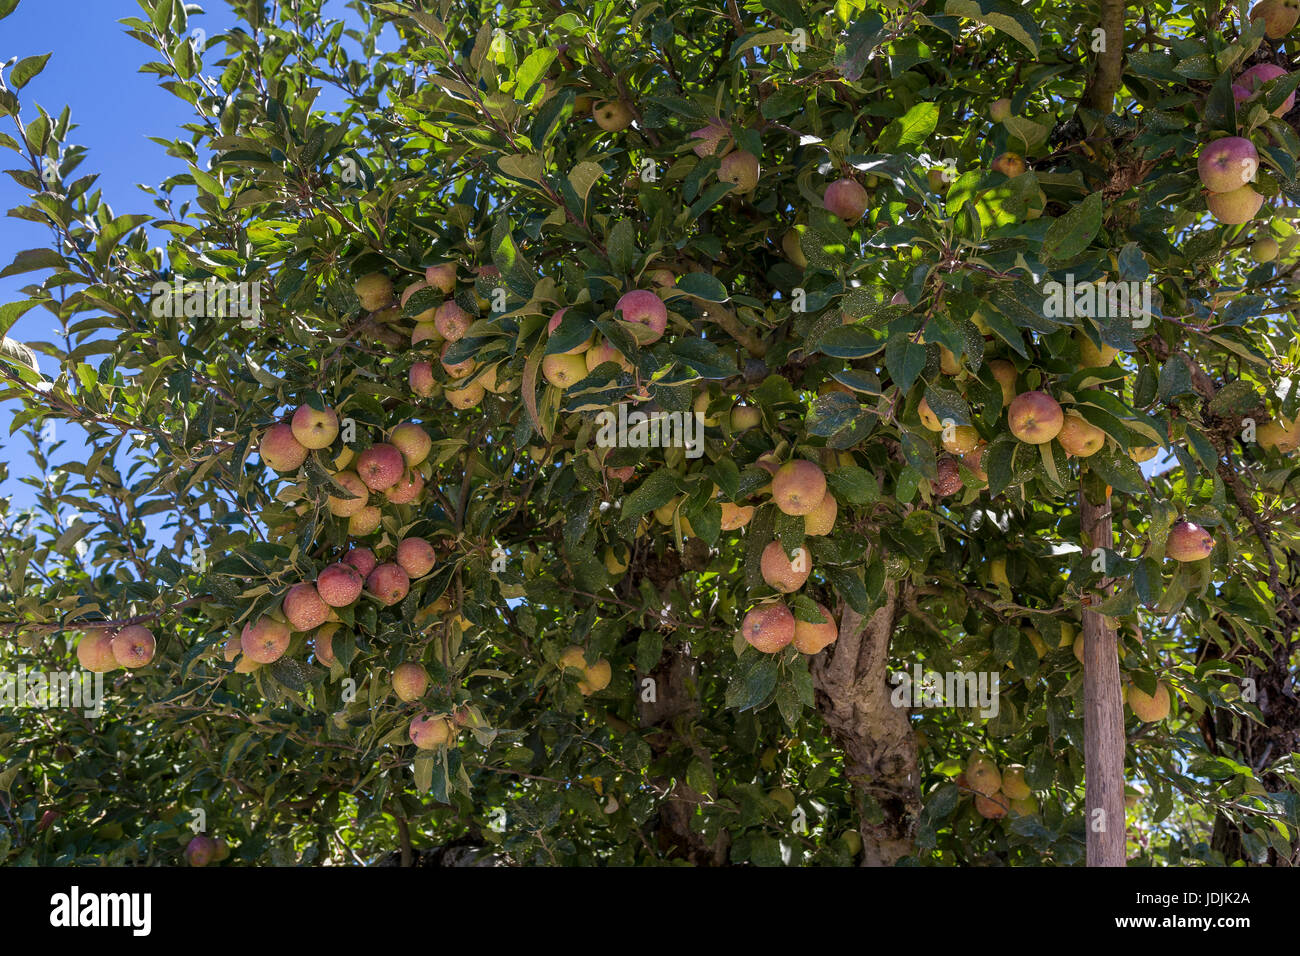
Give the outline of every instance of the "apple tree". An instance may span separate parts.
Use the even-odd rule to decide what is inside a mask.
[[[177,170],[130,213],[97,191],[71,117],[27,101],[22,87],[50,61],[21,59],[0,91],[11,177],[27,196],[9,214],[49,228],[48,245],[18,252],[1,275],[30,275],[21,301],[0,306],[0,332],[34,309],[51,333],[0,353],[0,387],[36,504],[0,512],[0,631],[5,671],[102,673],[104,713],[61,707],[0,709],[0,857],[23,862],[304,862],[845,865],[1295,863],[1300,812],[1295,692],[1297,601],[1297,203],[1292,18],[1263,1],[1252,20],[1225,6],[979,0],[512,3],[351,3],[346,20],[329,19],[320,0],[237,3],[239,26],[195,40],[203,12],[178,0],[146,0],[122,25],[147,51],[143,68],[194,111],[165,149]]]

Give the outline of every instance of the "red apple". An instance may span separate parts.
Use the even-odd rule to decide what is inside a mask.
[[[1021,441],[1030,444],[1043,444],[1052,440],[1059,434],[1064,423],[1064,416],[1060,405],[1049,395],[1041,391],[1029,391],[1016,396],[1008,406],[1008,423],[1013,435]]]
[[[287,649],[291,640],[291,635],[288,625],[269,617],[264,617],[256,622],[244,625],[241,635],[241,648],[245,657],[259,664],[269,664],[279,659]]]
[[[361,452],[356,459],[356,469],[359,476],[366,486],[373,491],[383,491],[391,487],[401,479],[405,468],[405,463],[401,452],[391,444],[377,443]]]
[[[1180,521],[1171,528],[1167,540],[1165,552],[1167,557],[1179,562],[1190,562],[1204,559],[1212,553],[1214,545],[1213,536],[1199,525],[1186,521]]]
[[[793,615],[784,603],[775,603],[754,608],[747,613],[742,623],[742,632],[747,642],[762,653],[777,653],[794,640],[795,622]]]
[[[352,566],[365,578],[377,566],[377,560],[373,552],[368,548],[354,548],[344,556],[343,562]]]
[[[436,555],[433,547],[427,540],[417,537],[409,537],[403,539],[397,546],[395,558],[398,563],[411,579],[422,577],[430,572],[436,563]]]
[[[125,668],[134,669],[147,665],[154,657],[156,644],[154,636],[147,628],[137,625],[131,625],[121,629],[111,638],[111,649],[116,662]]]
[[[399,564],[389,562],[378,566],[368,575],[366,583],[367,590],[385,605],[390,606],[399,602],[407,596],[409,589],[409,578],[406,572]]]
[[[304,582],[291,587],[283,599],[282,610],[293,629],[299,631],[310,631],[324,623],[329,617],[329,607],[322,599],[314,583]]]
[[[1219,193],[1233,191],[1254,181],[1259,163],[1258,152],[1251,141],[1242,137],[1224,137],[1211,142],[1202,148],[1198,161],[1198,174],[1204,186],[1212,192]]]
[[[288,423],[282,422],[270,427],[264,435],[259,446],[259,454],[262,460],[276,472],[285,473],[296,471],[305,461],[308,451],[295,437],[292,426]]]
[[[616,313],[621,313],[622,320],[639,344],[650,344],[662,337],[667,325],[667,310],[662,300],[653,292],[646,290],[633,290],[622,295],[615,306]]]
[[[855,179],[845,178],[832,183],[827,188],[823,197],[823,204],[826,210],[846,222],[856,222],[863,216],[869,205],[869,197],[867,192]]]
[[[355,602],[360,596],[364,583],[364,579],[357,569],[348,563],[339,562],[326,567],[317,578],[316,589],[323,602],[331,607],[346,607]]]

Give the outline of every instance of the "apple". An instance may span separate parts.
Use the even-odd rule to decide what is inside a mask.
[[[292,426],[288,423],[282,422],[269,427],[259,445],[259,454],[262,460],[275,471],[282,474],[296,471],[305,461],[309,450],[296,439]]]
[[[633,290],[622,294],[615,306],[615,312],[621,315],[622,322],[640,345],[650,344],[662,337],[667,326],[667,310],[663,301],[654,292],[646,290]]]
[[[610,132],[616,132],[626,129],[631,123],[634,115],[630,105],[624,102],[611,100],[602,102],[594,107],[593,116],[596,123],[601,129]]]
[[[349,606],[359,599],[364,585],[364,579],[357,569],[350,564],[341,561],[326,567],[319,575],[316,584],[316,589],[322,601],[330,607],[336,608]]]
[[[1251,8],[1249,17],[1252,22],[1262,19],[1265,26],[1265,35],[1271,39],[1277,39],[1286,35],[1295,27],[1300,14],[1300,0],[1262,0]]]
[[[952,455],[965,455],[972,451],[980,441],[980,434],[973,426],[954,426],[950,429],[945,429],[941,441],[943,448]]]
[[[829,534],[833,529],[836,520],[838,509],[838,501],[831,492],[827,491],[814,509],[804,515],[804,526],[805,534],[809,536],[823,536]]]
[[[456,282],[456,263],[444,263],[426,267],[425,280],[429,285],[445,294],[449,294],[454,290]]]
[[[393,301],[394,289],[392,281],[382,273],[371,273],[360,278],[354,284],[353,289],[363,309],[368,312],[375,312],[387,306]]]
[[[1105,445],[1105,433],[1076,414],[1070,414],[1065,416],[1057,438],[1061,446],[1068,455],[1080,458],[1090,457]]]
[[[384,491],[385,498],[392,504],[411,504],[419,499],[425,487],[423,476],[418,471],[405,471],[398,482]]]
[[[806,548],[797,549],[794,562],[790,560],[780,542],[773,539],[762,552],[760,565],[763,579],[771,587],[784,593],[791,593],[800,589],[806,581],[811,571],[811,558]]]
[[[1258,151],[1249,139],[1229,136],[1218,139],[1203,147],[1198,158],[1198,174],[1203,185],[1212,192],[1229,192],[1255,181],[1259,163]]]
[[[772,498],[782,512],[788,515],[802,516],[811,513],[820,503],[826,492],[826,478],[821,468],[813,462],[797,458],[782,465],[773,475],[772,488]]]
[[[989,106],[989,115],[993,122],[997,123],[1001,123],[1012,116],[1011,102],[1009,98],[1002,97],[996,100]]]
[[[397,483],[402,477],[405,467],[405,462],[401,452],[395,446],[385,443],[377,443],[360,452],[356,460],[356,471],[363,482],[372,491],[383,491]]]
[[[120,666],[114,652],[111,635],[103,629],[94,629],[86,632],[81,639],[77,648],[78,661],[84,669],[94,673],[103,673],[111,671]]]
[[[435,327],[441,336],[448,342],[454,342],[462,339],[474,322],[474,318],[454,301],[449,300],[444,302],[437,308],[433,319]]]
[[[342,561],[356,569],[359,574],[364,578],[377,566],[377,560],[373,552],[368,548],[354,548],[344,555]]]
[[[411,740],[421,751],[431,751],[454,742],[457,732],[453,723],[441,717],[420,716],[412,719],[408,732]]]
[[[564,314],[568,311],[568,307],[563,307],[554,313],[547,325],[548,336],[554,335],[557,331],[562,323]],[[586,352],[592,346],[592,341],[588,339],[560,354],[571,355],[577,355]]]
[[[1008,406],[1017,394],[1016,387],[1018,374],[1014,364],[1004,359],[993,359],[988,364],[991,372],[1001,388],[1004,406]]]
[[[828,212],[849,223],[857,222],[865,213],[869,205],[869,197],[867,192],[855,179],[845,178],[832,183],[826,188],[823,198],[823,206]]]
[[[584,354],[584,361],[589,374],[602,364],[606,362],[613,362],[620,366],[624,371],[632,371],[632,365],[617,348],[605,341],[601,341],[586,350]]]
[[[419,397],[430,397],[436,389],[437,383],[433,373],[432,363],[421,361],[412,364],[408,378],[410,388]]]
[[[1109,366],[1120,351],[1104,343],[1098,348],[1089,337],[1081,332],[1076,332],[1074,338],[1079,347],[1081,367],[1086,368],[1099,368]]]
[[[185,858],[192,867],[204,867],[214,860],[217,848],[215,841],[204,835],[195,835],[188,843],[184,851]]]
[[[1204,559],[1212,553],[1214,545],[1213,536],[1201,526],[1188,521],[1180,521],[1171,528],[1167,540],[1165,552],[1167,557],[1179,562],[1190,562]]]
[[[254,623],[250,622],[244,626],[241,635],[241,648],[245,657],[258,664],[270,664],[279,659],[287,649],[292,639],[288,625],[269,617],[264,617]]]
[[[1258,213],[1263,203],[1263,196],[1248,185],[1229,192],[1217,193],[1206,192],[1205,197],[1208,209],[1212,216],[1223,224],[1235,225],[1247,223]]]
[[[332,666],[336,659],[333,647],[333,637],[339,628],[339,624],[330,622],[324,625],[316,631],[312,639],[313,652],[317,661],[327,668]]]
[[[944,426],[937,416],[930,407],[924,397],[918,405],[918,415],[921,423],[926,429],[937,432],[943,432]]]
[[[1150,460],[1156,456],[1160,450],[1158,446],[1144,446],[1140,447],[1134,447],[1129,450],[1129,457],[1136,463],[1142,463]]]
[[[706,125],[689,133],[689,138],[701,140],[692,146],[693,151],[701,158],[729,151],[732,145],[730,128],[718,118],[711,118]]]
[[[744,527],[752,518],[756,508],[752,506],[745,506],[727,502],[721,502],[721,531],[734,531]]]
[[[962,457],[962,462],[971,473],[981,482],[987,482],[988,476],[982,464],[983,456],[987,447],[987,443],[981,441],[972,450]]]
[[[329,607],[322,599],[314,583],[304,582],[291,587],[283,599],[282,609],[290,625],[297,631],[308,631],[320,626],[328,619]]]
[[[608,686],[612,677],[612,669],[608,660],[601,659],[586,668],[583,679],[578,681],[577,686],[578,690],[585,696],[601,691]]]
[[[759,408],[742,404],[737,404],[732,408],[730,416],[730,425],[733,432],[740,432],[748,430],[759,425],[762,419],[762,413]]]
[[[937,476],[931,483],[931,487],[934,494],[939,497],[946,497],[959,491],[963,486],[956,460],[946,456],[937,461]]]
[[[1013,764],[1007,767],[1001,775],[1001,789],[1004,795],[1014,801],[1024,800],[1031,797],[1032,792],[1024,778],[1025,769],[1023,765]]]
[[[1059,434],[1064,423],[1064,416],[1060,405],[1049,395],[1041,391],[1029,391],[1016,396],[1008,407],[1008,421],[1011,432],[1020,441],[1030,444],[1043,444],[1049,442]]]
[[[291,425],[294,437],[303,447],[310,450],[323,449],[332,444],[338,434],[339,424],[337,413],[331,408],[327,407],[321,410],[314,409],[309,405],[304,404],[298,407],[292,417]]]
[[[999,819],[1005,817],[1008,811],[1008,800],[1000,790],[989,795],[977,794],[974,799],[974,807],[981,817],[988,819]]]
[[[1023,157],[1013,152],[1005,152],[996,157],[991,165],[993,170],[1000,173],[1009,178],[1014,178],[1026,172],[1027,166]]]
[[[451,378],[456,379],[464,378],[472,374],[477,366],[475,360],[471,357],[458,362],[448,363],[446,356],[453,343],[447,341],[444,345],[440,354],[440,360],[444,369]]]
[[[1259,426],[1256,432],[1256,440],[1260,446],[1270,451],[1288,453],[1295,451],[1300,442],[1300,430],[1293,425],[1289,425],[1283,420],[1269,422]]]
[[[367,536],[377,530],[381,522],[382,514],[378,506],[368,505],[348,518],[348,534],[356,537]]]
[[[1279,255],[1280,247],[1276,239],[1266,233],[1256,238],[1251,247],[1251,254],[1256,263],[1264,263],[1274,261]]]
[[[723,157],[718,173],[718,181],[735,184],[734,194],[750,194],[757,186],[760,176],[760,165],[758,157],[748,151],[740,150],[729,154]]]
[[[1238,85],[1244,91],[1247,97],[1254,94],[1262,86],[1274,80],[1287,75],[1287,71],[1282,68],[1270,63],[1260,63],[1246,70],[1238,77],[1233,89],[1235,99]],[[1293,91],[1288,97],[1271,115],[1281,117],[1294,106],[1295,95]]]
[[[360,477],[354,471],[342,471],[332,476],[333,481],[354,497],[343,498],[332,495],[327,496],[327,507],[331,514],[340,517],[349,517],[361,511],[368,504],[369,490]]]
[[[426,279],[419,279],[406,287],[401,294],[399,301],[400,307],[404,309],[407,304],[414,295],[423,290],[430,287]],[[433,306],[411,317],[411,320],[417,324],[431,322],[435,311]],[[400,309],[396,318],[401,318]]]
[[[417,322],[412,330],[411,339],[411,345],[415,346],[423,342],[428,341],[436,345],[441,344],[444,340],[432,321]]]
[[[544,376],[547,382],[562,389],[566,389],[587,376],[586,360],[581,355],[561,354],[552,354],[543,357],[541,367]]]
[[[389,442],[400,451],[408,467],[413,468],[423,462],[427,457],[432,447],[432,440],[426,431],[418,424],[411,422],[405,422],[395,427],[390,434]]]
[[[423,697],[430,684],[430,677],[424,667],[417,663],[406,662],[397,666],[393,671],[392,680],[393,689],[398,698],[405,702],[411,702]]]
[[[379,565],[368,575],[366,582],[367,590],[386,606],[391,606],[403,600],[408,594],[410,581],[406,571],[398,564],[392,562]]]
[[[154,657],[156,645],[154,636],[150,630],[140,625],[129,625],[121,629],[111,638],[110,647],[116,663],[128,669],[134,669],[147,665]]]
[[[979,751],[974,751],[968,757],[965,769],[965,774],[968,787],[977,793],[987,795],[991,795],[1001,790],[1001,775],[995,763]]]
[[[394,558],[411,579],[419,578],[429,573],[435,565],[436,555],[433,547],[426,539],[418,537],[408,537],[399,542]]]
[[[775,603],[756,607],[748,612],[742,622],[741,629],[745,640],[757,650],[763,653],[776,653],[790,644],[794,639],[795,621],[793,615],[784,603]]]
[[[825,606],[817,604],[824,621],[817,623],[810,623],[796,619],[794,623],[794,633],[792,641],[797,650],[804,654],[815,655],[830,644],[835,642],[838,636],[838,627],[832,614]]]
[[[1127,688],[1126,700],[1134,715],[1144,722],[1158,722],[1168,717],[1171,709],[1171,700],[1168,686],[1163,681],[1159,681],[1154,695],[1148,695],[1131,682]]]
[[[804,268],[808,265],[808,261],[801,248],[799,231],[800,227],[796,226],[785,233],[781,241],[782,250],[788,260],[798,268]]]
[[[480,403],[485,396],[485,390],[482,384],[476,381],[460,389],[447,389],[444,394],[448,401],[453,407],[463,410],[471,408]]]

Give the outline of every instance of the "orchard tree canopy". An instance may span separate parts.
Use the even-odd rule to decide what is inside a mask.
[[[0,333],[33,309],[50,329],[43,341],[4,340],[0,397],[14,414],[5,456],[37,495],[31,509],[0,502],[0,656],[10,696],[0,711],[0,861],[27,863],[407,863],[713,865],[1293,864],[1300,849],[1300,708],[1295,695],[1300,548],[1296,485],[1300,185],[1295,10],[1263,0],[1251,20],[1230,6],[977,0],[353,2],[338,21],[316,0],[230,0],[240,25],[214,33],[195,3],[146,0],[120,23],[141,45],[141,67],[194,112],[164,149],[176,171],[141,198],[103,196],[69,110],[43,110],[23,89],[39,71],[81,69],[25,49],[0,91],[8,176],[29,196],[8,214],[49,228],[45,247],[6,252],[0,276],[25,275],[22,299],[0,306]],[[13,699],[16,673],[36,681],[102,673],[103,710]]]

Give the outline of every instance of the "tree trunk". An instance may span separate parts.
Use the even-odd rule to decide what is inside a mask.
[[[1124,771],[1125,741],[1116,630],[1108,626],[1103,614],[1085,607],[1082,617],[1084,644],[1084,686],[1086,857],[1088,867],[1123,867],[1125,862]],[[1086,549],[1111,546],[1112,528],[1109,490],[1105,493],[1100,504],[1092,504],[1082,488],[1079,496],[1081,524]]]
[[[915,822],[921,806],[916,742],[907,709],[893,706],[887,676],[889,643],[899,616],[899,583],[888,583],[879,609],[867,619],[846,606],[842,610],[838,640],[810,661],[817,706],[837,743],[844,749],[846,773],[856,790],[863,844],[862,866],[890,866],[913,852]]]

